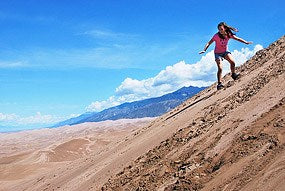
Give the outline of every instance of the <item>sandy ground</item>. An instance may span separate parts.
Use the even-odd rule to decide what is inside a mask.
[[[215,84],[187,101],[175,109],[155,121],[149,130],[140,134],[141,138],[148,133],[158,137],[154,138],[160,140],[160,144],[149,138],[143,142],[147,144],[151,140],[153,148],[130,163],[121,171],[109,179],[100,190],[210,190],[238,190],[285,190],[285,90],[285,36],[269,47],[259,52],[237,70],[242,74],[242,78],[234,82],[228,74],[223,80],[227,86],[221,91],[215,91]]]
[[[141,119],[125,119],[114,121],[108,121],[93,123],[86,123],[73,126],[67,126],[50,129],[42,129],[10,133],[0,133],[0,190],[43,190],[41,183],[45,186],[46,180],[45,178],[50,176],[56,180],[57,176],[69,173],[75,166],[79,165],[84,161],[89,161],[89,163],[99,163],[91,158],[97,157],[101,158],[99,162],[104,160],[103,154],[119,143],[125,140],[129,136],[143,127],[147,126],[154,118],[145,118]],[[31,187],[35,182],[38,186]]]
[[[242,76],[239,80],[233,81],[228,74],[223,79],[225,86],[224,90],[216,91],[216,84],[202,91],[173,110],[156,119],[125,120],[83,124],[77,126],[38,130],[13,134],[0,134],[1,145],[0,166],[0,190],[66,190],[70,191],[85,190],[201,190],[209,191],[244,190],[285,190],[285,62],[285,37],[282,38],[257,54],[238,69]]]

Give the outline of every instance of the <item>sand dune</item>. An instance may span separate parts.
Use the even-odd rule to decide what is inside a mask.
[[[100,190],[285,190],[285,163],[284,159],[285,149],[284,139],[285,103],[285,63],[285,36],[267,48],[258,52],[252,59],[248,61],[238,69],[242,73],[242,78],[234,83],[229,75],[225,76],[226,88],[221,91],[216,91],[214,85],[189,100],[169,113],[156,120],[151,128],[154,132],[166,130],[172,134],[167,137],[163,137],[163,141],[158,144],[154,143],[154,148],[132,161],[121,171],[116,175],[111,177]],[[155,133],[161,136],[163,134]]]
[[[63,127],[56,129],[45,129],[13,134],[1,134],[0,177],[0,190],[97,190],[224,190],[285,190],[285,82],[285,36],[265,49],[258,52],[252,59],[237,69],[242,75],[241,79],[233,81],[228,74],[224,77],[225,87],[222,91],[216,91],[216,84],[202,91],[173,110],[158,118],[154,119],[124,120],[82,124],[74,127]]]
[[[93,123],[88,123],[72,126],[66,126],[53,129],[45,129],[35,130],[13,133],[0,133],[1,148],[0,161],[0,190],[43,190],[42,186],[46,183],[46,177],[51,177],[51,179],[57,179],[64,169],[71,170],[77,165],[83,164],[83,161],[92,161],[91,156],[100,156],[117,144],[129,135],[148,124],[154,118],[146,118],[142,119],[135,119],[131,120],[125,119],[114,121],[109,121]],[[36,186],[30,186],[36,184]]]

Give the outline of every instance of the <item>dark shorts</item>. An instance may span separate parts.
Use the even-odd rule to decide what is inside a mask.
[[[215,55],[215,60],[221,60],[219,59],[223,60],[227,54],[231,54],[231,52],[227,51],[223,53],[214,53]]]

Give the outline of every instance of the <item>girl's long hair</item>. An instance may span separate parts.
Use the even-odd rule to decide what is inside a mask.
[[[232,32],[235,31],[233,32],[237,32],[239,31],[235,28],[228,25],[224,22],[220,22],[218,25],[218,30],[220,26],[224,26],[225,27],[225,31],[227,35],[228,39],[229,38],[234,35],[236,34]],[[225,38],[219,31],[218,33],[219,37],[223,39]]]

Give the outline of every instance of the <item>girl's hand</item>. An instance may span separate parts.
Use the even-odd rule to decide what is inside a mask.
[[[202,54],[206,52],[207,51],[202,50],[204,51],[200,51],[199,54]]]
[[[253,44],[253,42],[252,41],[248,41],[248,42],[245,43],[247,44]]]

